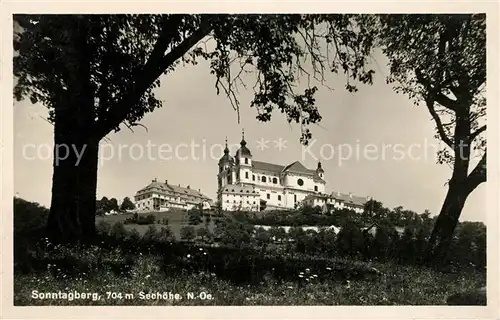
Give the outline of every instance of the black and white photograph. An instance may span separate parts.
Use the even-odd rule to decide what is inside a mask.
[[[499,199],[489,199],[490,171],[499,172],[487,156],[488,133],[499,119],[492,119],[486,79],[488,46],[489,12],[369,13],[334,12],[320,13],[184,13],[152,12],[106,13],[100,12],[10,13],[12,43],[2,42],[12,50],[12,85],[3,92],[12,96],[12,123],[12,154],[5,148],[1,157],[12,157],[12,194],[1,200],[12,204],[11,245],[12,267],[12,308],[39,306],[331,306],[496,306],[498,298],[487,295],[490,278],[488,237],[498,226],[487,224]]]

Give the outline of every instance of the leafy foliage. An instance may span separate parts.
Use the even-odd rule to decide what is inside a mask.
[[[119,209],[118,202],[116,198],[107,199],[109,198],[105,197],[105,195],[102,199],[97,201],[96,207],[97,215],[102,215],[111,211],[118,211]]]
[[[130,199],[129,197],[125,197],[123,200],[122,204],[121,204],[120,208],[122,211],[131,210],[135,209],[135,205],[134,204]]]
[[[477,148],[484,151],[486,144],[483,133],[486,128],[478,128],[486,115],[486,14],[468,14],[466,15],[390,15],[382,17],[380,42],[384,52],[390,58],[390,73],[387,82],[395,85],[396,91],[406,94],[418,104],[422,102],[426,104],[436,123],[438,133],[437,137],[453,150],[460,141],[455,141],[456,118],[465,116],[470,125],[470,131],[465,133],[471,138],[468,144],[477,139]],[[456,154],[443,150],[440,154],[440,162],[453,162]]]
[[[21,198],[15,197],[14,200],[14,214],[13,218],[14,228],[14,234],[32,232],[41,229],[46,222],[49,214],[49,210],[38,203],[32,202],[27,201]]]
[[[196,233],[194,227],[190,226],[185,226],[180,229],[180,233],[181,239],[187,241],[191,241],[195,239],[196,235]]]
[[[50,109],[50,121],[54,121],[55,107],[71,94],[81,89],[79,75],[88,77],[87,93],[93,100],[94,129],[101,138],[111,130],[118,130],[122,121],[135,126],[143,115],[163,105],[155,96],[154,89],[160,85],[159,75],[175,71],[183,63],[197,63],[199,58],[210,60],[210,71],[216,78],[217,92],[223,91],[238,110],[239,106],[237,95],[242,73],[256,72],[255,97],[250,106],[257,108],[259,121],[270,121],[272,110],[277,109],[286,114],[288,120],[304,126],[322,120],[313,102],[317,87],[309,85],[312,79],[324,84],[325,72],[342,70],[348,77],[346,88],[351,91],[357,90],[354,82],[371,83],[374,71],[365,67],[374,40],[373,31],[349,15],[183,15],[16,15],[15,20],[21,31],[15,36],[14,49],[19,53],[14,60],[14,69],[17,80],[14,95],[19,100],[28,97],[35,103],[39,101]],[[309,77],[307,89],[299,93],[295,83],[304,76]],[[310,131],[303,130],[303,138],[310,138]],[[362,22],[371,18],[365,16],[356,18]],[[307,72],[307,64],[312,65],[313,73]],[[82,66],[86,74],[79,72]]]

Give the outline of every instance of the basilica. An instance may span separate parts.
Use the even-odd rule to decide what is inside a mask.
[[[325,204],[325,209],[327,203],[342,203],[342,207],[351,208],[361,212],[366,198],[356,197],[349,195],[342,194],[342,201],[339,193],[325,194],[325,188],[324,171],[320,161],[315,169],[308,169],[298,161],[285,165],[276,164],[254,160],[243,135],[239,148],[234,156],[231,156],[227,144],[227,138],[224,154],[220,159],[218,165],[218,188],[217,199],[223,210],[228,211],[240,210],[249,211],[260,211],[274,209],[294,209],[300,204],[305,202],[317,205],[321,202]]]

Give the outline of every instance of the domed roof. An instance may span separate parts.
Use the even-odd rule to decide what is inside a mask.
[[[240,143],[240,147],[237,151],[236,153],[236,157],[243,156],[252,156],[251,152],[250,151],[246,145],[247,144],[244,138],[244,131],[242,131],[242,139]]]
[[[226,139],[226,143],[224,151],[224,155],[220,158],[219,163],[219,164],[227,162],[228,163],[233,163],[234,159],[230,156],[228,147],[227,142],[227,137]]]

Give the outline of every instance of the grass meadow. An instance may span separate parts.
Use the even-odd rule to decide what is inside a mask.
[[[129,215],[97,217],[97,225],[105,221],[113,226],[107,231],[101,231],[93,243],[82,245],[54,245],[44,236],[43,231],[31,228],[37,223],[30,223],[30,230],[17,230],[14,243],[14,302],[16,306],[39,305],[301,305],[445,305],[449,295],[478,288],[486,284],[485,270],[450,268],[439,270],[415,264],[402,264],[392,260],[380,261],[331,253],[325,254],[296,250],[295,243],[280,245],[265,245],[252,239],[247,239],[247,245],[216,245],[195,239],[190,241],[179,241],[180,230],[188,222],[183,214],[169,216],[165,213],[156,213],[158,221],[168,216],[171,235],[163,233],[152,234],[148,225],[122,224]],[[211,220],[211,233],[216,231],[215,223]],[[234,243],[234,231],[231,235]]]

